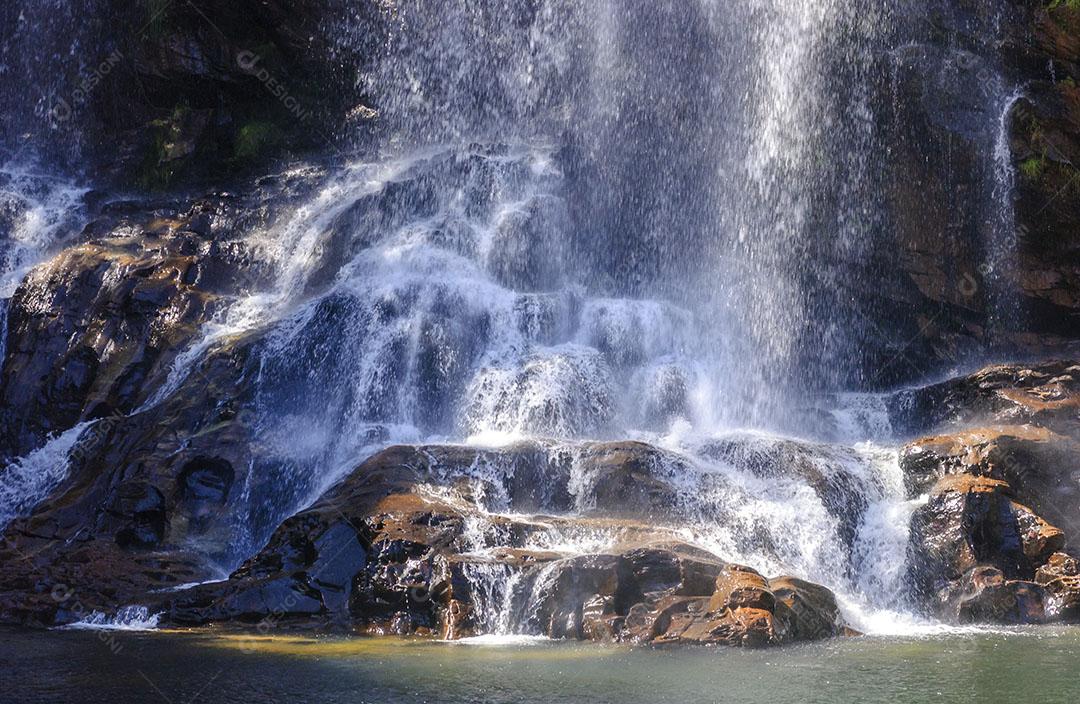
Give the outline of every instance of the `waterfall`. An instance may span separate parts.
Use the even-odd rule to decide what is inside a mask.
[[[369,79],[383,124],[378,158],[363,157],[331,172],[308,202],[248,239],[277,277],[274,286],[238,299],[205,327],[202,339],[179,357],[169,381],[147,406],[168,397],[203,354],[245,333],[257,333],[255,395],[248,411],[259,451],[250,472],[261,480],[245,488],[231,557],[237,563],[257,549],[280,521],[312,501],[364,458],[387,443],[428,441],[502,444],[519,437],[676,439],[689,461],[671,469],[671,482],[688,488],[679,510],[702,531],[685,537],[764,570],[791,570],[858,594],[847,565],[851,536],[841,537],[838,520],[805,483],[773,485],[705,451],[733,427],[800,428],[806,394],[840,376],[825,374],[829,359],[807,366],[806,335],[829,315],[817,295],[834,283],[844,260],[871,245],[872,229],[844,200],[857,200],[872,159],[873,123],[864,76],[873,62],[873,27],[885,27],[885,11],[849,10],[837,3],[760,1],[737,7],[718,0],[672,3],[634,2],[436,4],[418,1],[395,4],[388,57]],[[878,482],[850,450],[821,450],[822,471],[860,474],[862,502],[887,501]],[[505,584],[502,566],[480,569],[490,600],[516,607],[528,582]],[[746,462],[756,444],[783,441],[742,436],[733,442]],[[581,536],[553,536],[547,544],[582,550]],[[776,538],[767,554],[753,540],[764,531]],[[507,615],[494,609],[489,627],[509,628]],[[820,280],[802,276],[808,258]],[[837,68],[854,86],[833,84]],[[606,538],[593,535],[585,542],[602,549]],[[829,246],[806,247],[816,237],[830,239]],[[848,126],[856,136],[832,136]]]
[[[67,476],[70,468],[70,454],[89,425],[84,423],[52,438],[41,447],[22,458],[3,468],[2,479],[0,483],[0,530],[6,527],[13,519],[26,516],[55,490]]]
[[[1003,97],[997,101],[999,118],[993,144],[994,164],[984,259],[978,270],[989,289],[987,296],[991,330],[1021,329],[1024,313],[1012,279],[1019,238],[1013,203],[1016,175],[1012,160],[1011,139],[1012,115],[1015,107],[1023,97],[1023,91],[1018,89],[1008,92],[1002,87],[996,92]]]
[[[61,241],[76,235],[83,216],[83,198],[89,190],[68,179],[44,173],[32,163],[14,162],[0,166],[0,299],[10,299],[30,268],[40,262]]]
[[[374,147],[311,171],[320,183],[307,202],[246,237],[275,283],[227,302],[141,410],[148,411],[174,394],[204,356],[241,339],[251,346],[253,392],[247,406],[255,455],[237,505],[230,559],[233,567],[258,550],[279,522],[308,505],[373,452],[395,442],[469,443],[495,447],[522,438],[542,438],[573,461],[574,440],[635,438],[661,445],[676,459],[657,470],[678,492],[667,534],[771,574],[791,572],[834,588],[854,622],[871,628],[903,611],[903,574],[911,503],[907,502],[879,396],[850,392],[865,376],[859,348],[871,329],[901,346],[908,336],[893,329],[880,333],[859,298],[878,283],[869,261],[889,255],[883,177],[888,164],[880,79],[901,34],[892,4],[879,0],[859,5],[832,0],[535,0],[530,2],[404,0],[379,5],[391,24],[379,63],[357,81],[374,97],[379,120]],[[0,174],[3,234],[0,298],[78,222],[83,189],[14,170]],[[480,595],[479,621],[492,634],[526,631],[549,571],[528,575],[484,559],[487,548],[477,544],[470,577]],[[80,425],[4,470],[0,487],[0,526],[30,511],[64,479]],[[613,549],[619,536],[554,522],[527,547],[570,555]],[[50,40],[47,59],[79,54],[80,39],[62,33],[70,4],[54,1],[55,23],[20,2],[15,27],[37,18]],[[26,108],[42,119],[61,101],[90,56],[70,64]],[[1002,108],[994,199],[1004,203],[1012,189],[1006,119],[1015,96]],[[567,489],[578,501],[570,517],[586,514],[591,476],[571,472]],[[812,469],[814,479],[775,471],[793,452]],[[514,513],[501,496],[485,496],[477,508],[489,517]],[[16,31],[2,35],[5,68],[24,46]],[[841,490],[842,504],[822,496],[816,478]],[[997,273],[1005,242],[994,239],[988,263]],[[473,467],[490,486],[501,486],[497,468]],[[1011,228],[1011,210],[1003,204],[996,218],[1001,233]],[[23,75],[42,73],[41,66],[18,65]]]
[[[0,124],[0,159],[24,163],[39,160],[64,163],[76,169],[84,138],[82,127],[87,119],[87,80],[104,60],[109,46],[110,25],[101,0],[8,0],[0,10],[0,98],[5,108]]]

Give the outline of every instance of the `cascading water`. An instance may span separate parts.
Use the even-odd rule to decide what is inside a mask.
[[[815,410],[819,392],[841,390],[861,373],[852,363],[864,318],[838,313],[835,305],[864,273],[852,264],[873,251],[882,227],[876,75],[887,60],[893,16],[886,2],[857,7],[831,0],[519,2],[439,3],[407,0],[384,6],[393,26],[380,68],[362,80],[380,100],[379,158],[362,158],[330,174],[311,201],[248,240],[277,278],[276,286],[235,300],[204,328],[202,340],[178,357],[172,376],[147,406],[169,397],[204,355],[244,334],[256,337],[251,427],[260,450],[237,508],[233,565],[256,551],[280,521],[305,506],[372,452],[392,442],[468,442],[491,446],[522,438],[547,438],[553,452],[574,455],[574,439],[645,439],[670,450],[677,460],[656,469],[678,492],[669,534],[767,572],[791,571],[834,588],[857,624],[880,629],[902,607],[909,510],[895,456],[874,446],[800,444],[742,427],[813,436],[823,413],[835,412],[844,441],[890,439],[874,396],[855,396],[845,409]],[[547,572],[529,576],[478,559],[473,568],[483,627],[492,632],[524,632]],[[569,554],[612,549],[621,536],[552,520],[529,547]],[[26,486],[3,517],[22,514],[58,481],[54,456],[26,458],[8,474]],[[478,508],[491,517],[515,507],[487,494]],[[570,472],[569,491],[584,502],[591,478]],[[492,467],[474,467],[478,478],[497,488],[502,480]],[[798,461],[809,468],[806,475],[782,474],[775,467]],[[43,478],[22,480],[42,460]]]

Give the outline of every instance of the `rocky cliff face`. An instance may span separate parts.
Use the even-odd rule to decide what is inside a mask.
[[[257,172],[286,157],[333,151],[354,140],[361,144],[369,135],[367,124],[375,114],[363,80],[384,45],[392,4],[379,1],[303,0],[297,2],[196,0],[188,2],[92,0],[48,9],[35,3],[11,2],[0,11],[0,42],[8,67],[1,89],[13,101],[0,130],[7,147],[17,154],[23,144],[34,145],[46,157],[68,163],[72,171],[91,174],[99,186],[162,191],[197,183],[220,183]]]
[[[1004,3],[907,3],[902,11],[924,28],[895,60],[892,163],[888,205],[903,277],[890,286],[885,308],[901,319],[914,315],[912,360],[919,365],[946,367],[991,349],[1023,350],[1032,355],[1045,355],[1076,341],[1076,225],[1080,218],[1070,191],[1080,125],[1076,120],[1079,10],[1068,4],[1018,0]]]

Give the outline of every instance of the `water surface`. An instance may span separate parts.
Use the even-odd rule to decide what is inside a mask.
[[[1080,629],[1050,629],[954,634],[930,637],[844,639],[783,649],[756,651],[725,649],[657,649],[539,641],[451,644],[404,640],[242,636],[199,633],[137,633],[106,631],[0,632],[0,668],[5,674],[0,700],[28,704],[80,701],[122,703],[303,702],[409,703],[548,702],[644,703],[729,702],[1076,702],[1080,696]]]

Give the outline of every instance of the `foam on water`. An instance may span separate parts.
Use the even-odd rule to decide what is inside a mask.
[[[550,638],[541,636],[504,634],[490,634],[464,638],[449,642],[456,644],[470,646],[493,646],[498,647],[538,645],[552,642]]]
[[[60,627],[65,630],[123,631],[146,631],[153,630],[157,627],[161,614],[151,613],[147,607],[141,606],[124,606],[111,616],[97,611],[93,612],[80,621]]]

